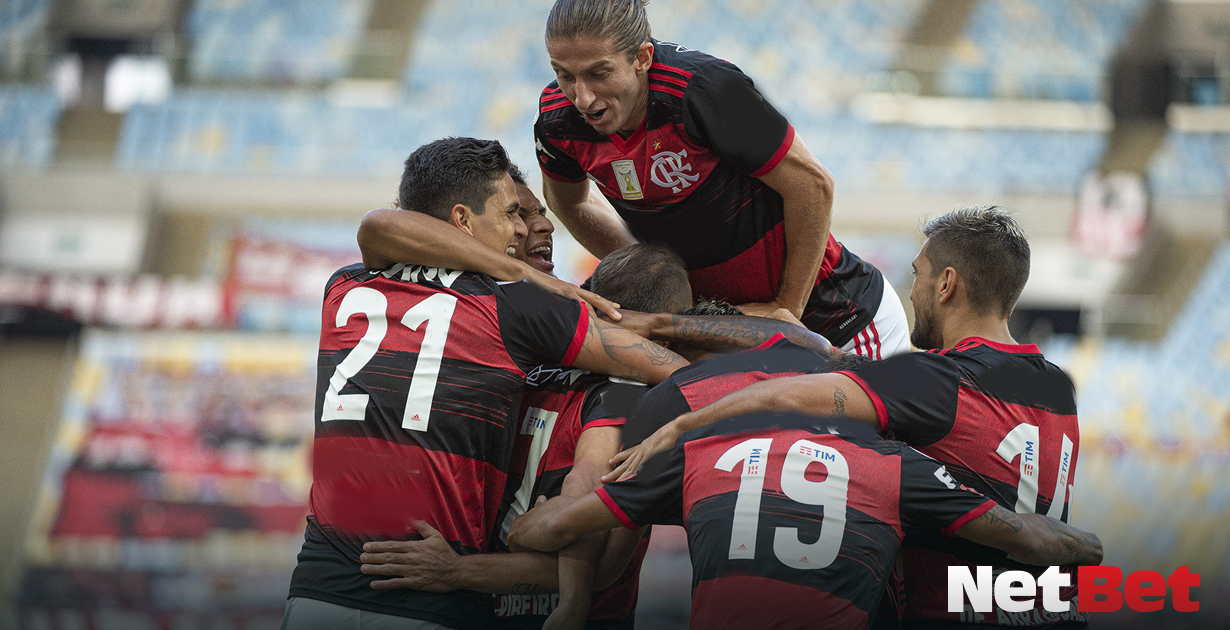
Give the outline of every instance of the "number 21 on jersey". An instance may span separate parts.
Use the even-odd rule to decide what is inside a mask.
[[[388,300],[379,290],[359,286],[347,292],[339,306],[335,325],[339,328],[347,327],[351,316],[365,314],[368,323],[366,331],[358,343],[336,367],[324,397],[321,421],[365,420],[369,394],[341,394],[340,390],[375,357],[388,331],[387,312]],[[435,390],[457,297],[443,293],[436,293],[414,305],[400,318],[400,325],[416,331],[425,324],[425,329],[405,404],[402,427],[409,430],[427,431]]]
[[[811,543],[800,542],[798,527],[774,527],[773,550],[779,562],[796,569],[824,569],[836,560],[844,537],[849,479],[849,468],[846,458],[835,449],[806,440],[798,440],[787,451],[780,474],[780,488],[788,498],[802,504],[823,507],[823,519],[818,539]],[[755,438],[739,443],[725,452],[715,465],[716,469],[731,472],[738,463],[743,462],[740,484],[735,504],[729,552],[729,559],[751,559],[755,558],[761,503],[772,438]],[[824,481],[812,481],[804,477],[808,466],[817,461],[828,469]]]

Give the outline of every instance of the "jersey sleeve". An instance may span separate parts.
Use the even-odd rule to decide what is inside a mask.
[[[901,522],[904,529],[919,531],[939,531],[952,536],[967,523],[981,516],[997,505],[995,501],[953,479],[941,463],[924,455],[909,447],[902,447],[900,507]]]
[[[523,281],[498,285],[497,306],[501,334],[505,347],[515,363],[525,372],[540,364],[560,364],[570,367],[582,347],[588,330],[589,320],[589,309],[578,301],[565,298]]]
[[[556,180],[566,182],[580,182],[586,178],[586,173],[577,160],[560,149],[547,135],[542,115],[540,115],[534,126],[536,158],[544,175]]]
[[[722,159],[743,173],[755,177],[760,177],[771,171],[782,159],[792,144],[795,129],[756,89],[752,80],[731,64],[719,61],[693,76],[685,91],[683,116],[685,131],[708,146]]]
[[[684,413],[691,411],[687,401],[673,378],[668,378],[646,392],[634,411],[629,417],[622,436],[624,448],[631,448],[639,444],[663,426]]]
[[[894,431],[894,437],[914,446],[925,446],[943,439],[953,428],[956,418],[960,371],[954,361],[941,355],[932,353],[907,353],[879,361],[869,362],[852,371],[838,371],[856,382],[871,399],[876,409],[879,431]]]
[[[683,487],[685,464],[685,446],[681,443],[649,459],[638,474],[628,479],[608,484],[595,491],[603,502],[626,528],[635,529],[652,524],[683,525]]]
[[[648,388],[643,385],[612,378],[606,382],[588,391],[582,405],[581,420],[581,430],[606,426],[624,426]]]

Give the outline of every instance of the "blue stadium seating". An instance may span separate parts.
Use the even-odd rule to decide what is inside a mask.
[[[970,97],[1030,98],[1094,101],[1105,97],[1104,79],[1113,54],[1138,20],[1147,4],[1146,0],[983,0],[975,8],[949,61],[941,71],[939,81],[943,94]]]
[[[1230,133],[1187,133],[1171,130],[1162,146],[1152,157],[1149,167],[1149,182],[1153,193],[1157,195],[1179,197],[1225,197],[1227,189],[1227,170],[1230,166]]]
[[[343,77],[350,67],[350,60],[370,9],[371,0],[195,0],[185,20],[185,31],[192,42],[190,73],[194,80],[223,81],[315,82]]]
[[[48,165],[54,157],[56,142],[56,126],[61,110],[61,103],[47,87],[16,84],[0,84],[0,167],[40,168]]]
[[[39,34],[45,23],[51,0],[8,0],[0,5],[0,70],[4,69],[10,60],[19,59],[31,38]]]

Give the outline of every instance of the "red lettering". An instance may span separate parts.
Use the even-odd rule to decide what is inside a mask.
[[[1124,595],[1127,606],[1132,610],[1139,612],[1155,612],[1163,609],[1166,592],[1166,584],[1161,574],[1154,571],[1137,571],[1128,575],[1124,585]],[[1160,597],[1160,599],[1147,600],[1143,597]],[[1149,586],[1143,586],[1144,582],[1149,582]]]
[[[1173,608],[1178,612],[1197,612],[1200,606],[1199,601],[1191,601],[1189,589],[1194,586],[1200,586],[1200,575],[1196,573],[1189,573],[1189,566],[1180,566],[1168,577],[1167,584],[1172,590],[1172,598]]]
[[[1118,590],[1123,578],[1122,572],[1119,568],[1111,566],[1080,566],[1077,573],[1078,611],[1083,612],[1113,612],[1119,610],[1123,604],[1123,594]],[[1104,579],[1106,583],[1098,584],[1095,580]],[[1097,598],[1104,595],[1103,599]]]

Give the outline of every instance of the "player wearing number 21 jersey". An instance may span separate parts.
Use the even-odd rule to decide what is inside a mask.
[[[968,536],[1015,553],[1027,553],[1025,540],[1047,550],[1030,559],[1098,561],[1101,544],[1071,528],[1042,526],[1019,519],[977,492],[953,482],[942,465],[898,442],[880,439],[871,427],[844,418],[823,420],[806,416],[761,414],[728,420],[685,434],[674,447],[650,461],[636,477],[607,485],[581,500],[557,499],[533,510],[512,526],[511,541],[545,551],[569,541],[573,536],[617,522],[631,529],[654,523],[682,525],[687,531],[693,567],[692,628],[866,628],[871,624],[901,540],[923,530]],[[1011,527],[1000,527],[1003,517],[1015,521]]]

